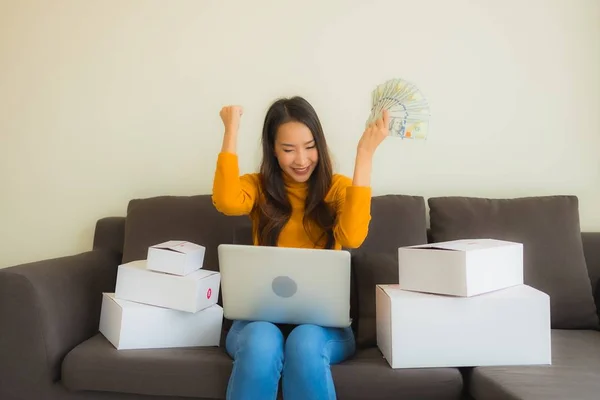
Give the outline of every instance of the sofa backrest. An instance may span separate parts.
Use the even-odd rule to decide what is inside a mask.
[[[239,242],[247,242],[252,221],[246,216],[234,217],[226,216],[218,212],[213,205],[210,195],[198,195],[196,196],[163,196],[144,199],[137,199],[130,201],[125,222],[123,246],[123,262],[146,258],[148,246],[171,240],[186,240],[205,246],[206,250],[204,269],[218,270],[217,248],[219,244]],[[399,246],[426,243],[426,214],[424,198],[416,196],[385,195],[372,198],[372,217],[368,237],[357,252],[381,252],[396,254]],[[242,233],[246,238],[235,238]]]
[[[146,258],[149,246],[170,240],[186,240],[206,247],[204,263],[204,268],[210,270],[218,270],[218,263],[217,248],[219,244],[232,243],[234,229],[245,225],[250,227],[250,220],[247,216],[233,217],[225,216],[216,210],[209,195],[198,195],[194,196],[163,196],[144,199],[131,200],[128,206],[124,232],[123,251],[123,263]]]
[[[216,212],[209,195],[196,196],[165,196],[132,200],[129,204],[126,217],[109,217],[98,220],[94,240],[94,248],[100,248],[123,252],[122,262],[145,258],[148,246],[172,239],[186,240],[205,245],[207,249],[204,268],[218,270],[217,246],[222,243],[251,243],[250,222],[248,217],[228,217]],[[361,257],[368,254],[387,255],[397,259],[397,247],[430,242],[436,239],[432,229],[426,229],[425,215],[426,211],[424,199],[416,196],[386,195],[372,197],[372,218],[368,237],[360,248],[352,252],[358,263],[371,262],[371,258]],[[600,311],[600,232],[581,232],[581,238],[596,310]],[[446,222],[441,222],[439,216],[434,213],[432,220],[438,230],[442,225],[446,230],[451,226]],[[464,215],[457,220],[464,224]]]
[[[588,272],[594,292],[594,296],[597,312],[600,319],[600,232],[582,232],[582,240]]]
[[[551,308],[551,323],[553,329],[600,329],[600,324],[594,294],[595,287],[590,272],[595,270],[594,262],[589,261],[590,253],[586,254],[580,227],[579,202],[578,197],[571,195],[554,195],[499,199],[453,196],[428,198],[432,241],[439,242],[461,239],[488,238],[512,241],[523,244],[523,275],[524,283],[545,293],[549,296]]]

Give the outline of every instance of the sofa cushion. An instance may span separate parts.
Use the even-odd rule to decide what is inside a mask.
[[[63,383],[69,390],[130,393],[160,396],[174,396],[224,399],[233,362],[222,348],[169,349],[147,350],[117,350],[99,333],[71,351],[64,360],[62,373]],[[339,399],[384,399],[397,398],[440,399],[459,400],[462,387],[462,379],[459,371],[451,368],[412,370],[392,370],[376,348],[358,352],[352,359],[331,367]]]
[[[83,390],[130,393],[153,395],[210,398],[223,398],[232,367],[232,361],[222,348],[210,347],[186,349],[117,350],[100,333],[73,349],[64,359],[62,371],[62,381],[67,388],[74,391]]]
[[[144,199],[135,199],[129,202],[125,226],[125,233],[123,255],[123,262],[127,262],[146,258],[149,246],[169,240],[187,240],[206,247],[204,263],[204,269],[218,270],[218,259],[217,246],[222,243],[232,243],[234,230],[238,226],[251,223],[247,216],[231,217],[223,215],[215,209],[210,195],[198,195],[196,196],[163,196]]]
[[[589,275],[592,284],[596,306],[599,317],[600,317],[600,232],[582,232],[582,238],[585,257]]]
[[[360,248],[352,250],[351,310],[353,321],[353,328],[356,335],[357,347],[362,348],[376,345],[375,326],[375,285],[381,283],[398,283],[398,247],[427,243],[427,234],[425,201],[423,197],[403,195],[382,195],[372,197],[371,208],[371,219],[368,236]]]
[[[552,366],[480,367],[472,370],[469,381],[469,391],[476,400],[553,400],[575,399],[582,400],[597,400],[600,395],[600,332],[592,331],[554,330],[552,334]]]
[[[376,305],[375,301],[377,284],[397,284],[399,275],[398,264],[397,258],[388,253],[361,253],[352,255],[353,284],[353,294],[358,305],[357,313],[354,313],[353,318],[358,318],[354,328],[356,335],[356,343],[359,348],[371,347],[377,345],[376,336]]]
[[[597,328],[599,324],[584,256],[579,220],[578,199],[573,196],[544,196],[512,199],[494,199],[459,197],[429,198],[431,235],[434,242],[460,239],[483,238],[492,238],[524,243],[524,282],[550,295],[552,327],[560,329]]]
[[[371,220],[367,237],[361,246],[352,253],[385,253],[397,258],[398,247],[427,243],[427,215],[424,197],[403,195],[381,195],[372,197],[371,208]]]
[[[332,372],[338,399],[343,400],[411,399],[428,400],[456,400],[461,399],[461,393],[463,386],[462,376],[458,369],[450,368],[392,369],[376,347],[371,349],[359,350],[354,357],[340,364],[332,366]]]

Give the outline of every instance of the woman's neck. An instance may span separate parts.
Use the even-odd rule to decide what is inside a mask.
[[[293,179],[293,178],[283,171],[282,172],[283,180],[286,187],[286,188],[295,189],[300,189],[305,188],[308,186],[308,182],[299,182]]]

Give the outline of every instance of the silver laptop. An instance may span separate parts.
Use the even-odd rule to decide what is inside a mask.
[[[312,324],[329,327],[347,327],[351,325],[350,312],[350,292],[351,258],[349,251],[334,250],[304,249],[262,246],[222,244],[218,248],[224,316],[231,320],[248,320],[287,324]]]

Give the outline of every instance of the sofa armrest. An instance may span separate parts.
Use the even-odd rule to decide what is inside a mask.
[[[598,314],[600,318],[600,232],[583,232],[582,237],[585,257],[589,275],[591,282]]]
[[[96,250],[77,255],[25,264],[0,270],[0,398],[27,398],[60,379],[61,363],[66,354],[74,347],[97,333],[101,308],[102,292],[114,291],[120,255],[115,252]]]
[[[106,217],[98,220],[95,227],[93,245],[93,250],[108,250],[117,252],[123,255],[125,227],[125,217]]]

